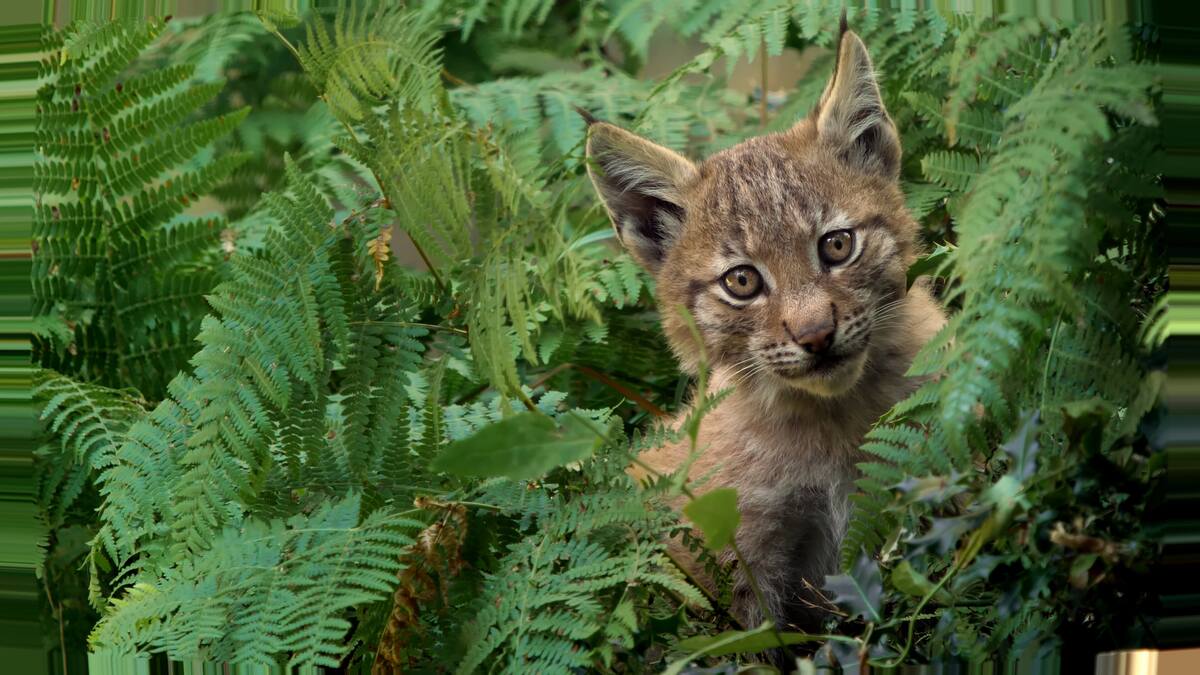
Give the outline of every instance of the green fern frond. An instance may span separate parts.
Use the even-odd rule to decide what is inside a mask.
[[[372,105],[391,100],[407,101],[411,104],[432,100],[440,84],[440,71],[437,61],[436,39],[438,34],[432,27],[426,15],[382,4],[375,8],[364,8],[352,3],[342,5],[332,26],[317,18],[305,23],[306,39],[296,50],[297,57],[308,76],[336,116],[347,121],[360,121]]]
[[[624,490],[586,494],[568,500],[564,495],[553,495],[550,503],[540,502],[529,516],[532,530],[514,545],[498,564],[496,573],[486,577],[473,608],[474,617],[466,628],[465,643],[469,645],[456,670],[461,673],[474,672],[482,663],[499,659],[507,672],[522,672],[531,669],[554,672],[591,666],[606,617],[628,593],[654,589],[676,593],[698,607],[708,606],[705,598],[684,580],[668,559],[662,541],[670,519],[654,515],[640,499],[629,493],[627,478]]]
[[[1026,341],[1045,334],[1053,317],[1041,304],[1072,308],[1074,293],[1062,275],[1063,269],[1077,274],[1088,265],[1089,251],[1094,250],[1098,233],[1082,224],[1087,194],[1075,169],[1097,161],[1091,153],[1109,136],[1103,110],[1109,101],[1107,88],[1097,90],[1096,96],[1074,96],[1070,112],[1040,102],[1062,100],[1051,93],[1085,76],[1101,79],[1111,71],[1077,50],[1050,63],[1027,97],[1013,103],[1004,115],[1009,121],[1005,140],[973,185],[977,186],[959,215],[960,245],[973,251],[973,264],[981,270],[1013,270],[1007,274],[973,274],[964,270],[960,290],[968,323],[960,326],[944,388],[942,419],[952,446],[961,444],[980,407],[999,410],[1005,399],[1001,382],[1020,381],[1013,369],[1027,365],[1018,355],[1027,349]],[[1148,78],[1121,77],[1123,93],[1136,100],[1145,100],[1150,83]],[[1033,265],[1018,272],[1004,261],[1018,259],[1030,261]],[[1065,117],[1074,121],[1067,133],[1056,121]],[[977,345],[991,344],[985,358]],[[1022,36],[1032,27],[1013,29]]]
[[[292,167],[293,196],[269,195],[268,203],[289,233],[287,238],[273,232],[268,238],[269,256],[254,260],[234,258],[232,279],[207,297],[210,306],[222,316],[204,318],[198,340],[204,346],[192,360],[197,378],[176,379],[171,401],[136,425],[117,457],[119,464],[102,475],[105,519],[115,528],[130,528],[112,534],[121,547],[109,554],[122,561],[132,553],[131,545],[148,532],[137,523],[152,523],[157,512],[170,519],[176,544],[193,553],[205,550],[228,515],[224,504],[253,492],[253,475],[265,465],[271,428],[277,423],[285,423],[290,402],[316,394],[317,373],[324,372],[325,359],[344,348],[349,335],[340,294],[329,257],[338,237],[328,228],[332,210],[319,204],[311,185]],[[177,448],[169,455],[178,468],[158,475],[145,475],[142,468],[156,465],[142,458],[166,444]],[[162,494],[146,503],[135,498],[172,479],[180,481],[172,488],[159,488],[176,493],[171,504],[164,504]],[[175,414],[202,400],[208,405],[180,421]]]
[[[1144,125],[1153,123],[1147,102],[1152,81],[1136,69],[1114,61],[1102,27],[1079,26],[1051,52],[1046,46],[1057,35],[1035,20],[1009,24],[962,23],[948,67],[957,87],[944,93],[947,100],[946,143],[972,147],[972,151],[934,150],[920,157],[921,172],[944,189],[958,244],[944,300],[962,308],[917,357],[909,373],[933,378],[893,409],[862,447],[880,460],[864,464],[856,518],[843,544],[843,563],[851,563],[861,549],[877,550],[893,527],[912,525],[888,514],[894,477],[965,472],[1014,431],[1020,409],[1036,409],[1053,429],[1069,402],[1094,396],[1121,410],[1145,389],[1146,369],[1136,344],[1136,322],[1118,298],[1129,296],[1133,279],[1107,262],[1100,241],[1136,227],[1125,204],[1112,204],[1107,195],[1121,193],[1120,179],[1103,169],[1102,157],[1116,154],[1122,115]],[[942,107],[939,98],[924,91],[904,97],[923,118],[936,121]],[[1112,439],[1121,421],[1113,417],[1108,433]]]
[[[279,654],[288,655],[288,668],[309,665],[336,667],[347,648],[343,638],[351,626],[344,613],[353,606],[385,597],[391,590],[401,564],[396,552],[413,543],[409,534],[423,526],[420,522],[380,510],[360,518],[357,496],[327,504],[311,515],[267,522],[252,519],[219,532],[206,553],[131,587],[124,595],[115,598],[88,641],[93,648],[163,650],[174,659],[191,660],[202,654],[231,663],[275,665]]]
[[[38,93],[39,114],[35,138],[41,157],[33,170],[38,203],[35,213],[35,314],[57,316],[73,333],[66,342],[50,334],[38,347],[39,362],[65,373],[106,384],[135,383],[150,397],[160,397],[168,380],[187,362],[200,312],[159,313],[150,321],[148,311],[175,291],[159,288],[164,278],[186,281],[192,299],[211,288],[217,275],[203,269],[208,255],[217,250],[222,220],[211,218],[168,226],[176,216],[242,162],[244,156],[226,155],[200,169],[187,168],[187,162],[239,124],[248,111],[189,123],[185,121],[220,90],[220,84],[188,86],[192,68],[179,66],[118,80],[138,55],[160,33],[161,25],[116,22],[94,34],[80,35],[80,27],[66,30],[66,44],[78,36],[79,54],[54,55],[45,62],[46,83]]]
[[[39,371],[33,396],[40,409],[40,419],[45,421],[46,433],[55,443],[44,448],[42,455],[49,467],[41,473],[39,500],[52,522],[58,524],[94,474],[112,463],[113,456],[132,422],[144,414],[143,403],[129,392],[76,381],[51,371]]]
[[[957,192],[967,192],[981,171],[981,162],[976,156],[962,152],[950,151],[943,151],[928,154],[923,157],[921,161],[922,172],[926,178],[950,190]]]

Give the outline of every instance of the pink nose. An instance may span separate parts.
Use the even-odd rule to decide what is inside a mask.
[[[834,326],[827,324],[818,327],[805,329],[801,330],[793,339],[806,353],[813,354],[820,354],[826,351],[833,342]]]

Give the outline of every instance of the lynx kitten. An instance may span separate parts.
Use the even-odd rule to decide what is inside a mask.
[[[749,590],[743,570],[735,572],[734,613],[750,627],[772,617],[781,626],[815,629],[825,615],[804,588],[806,579],[819,588],[826,574],[835,572],[838,548],[846,528],[861,439],[875,420],[918,384],[904,375],[914,355],[944,322],[942,311],[922,284],[906,289],[906,271],[917,255],[916,224],[905,208],[898,180],[901,152],[897,131],[884,107],[868,53],[859,36],[843,28],[833,75],[814,111],[788,131],[754,138],[695,163],[668,149],[612,125],[590,119],[587,149],[591,178],[626,249],[656,277],[664,331],[684,368],[695,371],[699,352],[677,306],[686,306],[699,328],[712,372],[711,389],[736,388],[703,422],[699,441],[705,451],[690,469],[691,477],[712,476],[701,488],[736,487],[742,519],[736,541],[766,595],[767,618]],[[664,473],[677,469],[689,452],[687,445],[668,445],[642,456],[646,464]]]

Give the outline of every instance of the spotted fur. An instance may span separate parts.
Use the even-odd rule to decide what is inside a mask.
[[[703,420],[699,440],[705,451],[689,470],[694,479],[711,476],[700,488],[737,487],[742,521],[736,540],[765,592],[769,613],[781,624],[812,630],[823,616],[805,590],[805,579],[819,587],[825,574],[835,572],[837,550],[849,518],[849,499],[863,436],[876,419],[917,385],[904,375],[915,353],[944,323],[943,315],[923,284],[906,289],[906,271],[915,258],[917,225],[906,210],[898,182],[900,155],[898,134],[883,105],[865,46],[853,32],[843,32],[835,71],[815,112],[786,132],[751,139],[697,163],[608,123],[589,124],[589,171],[623,244],[655,275],[664,330],[684,369],[695,372],[701,355],[679,306],[686,308],[697,324],[712,373],[712,390],[735,387],[735,392]],[[721,283],[727,272],[741,265],[751,265],[763,279],[762,291],[747,300],[732,295]],[[822,236],[842,229],[853,232],[853,248],[844,262],[831,266],[817,252]],[[645,463],[662,473],[677,470],[689,452],[685,445],[669,445],[644,455]],[[756,625],[764,617],[742,576],[736,577],[734,610],[747,625]]]

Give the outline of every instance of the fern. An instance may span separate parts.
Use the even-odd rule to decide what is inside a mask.
[[[1108,198],[1129,184],[1103,168],[1103,157],[1126,157],[1122,139],[1132,124],[1153,125],[1149,102],[1152,81],[1145,70],[1121,61],[1119,41],[1097,26],[1076,26],[1065,38],[1054,28],[1031,20],[965,25],[948,62],[944,127],[938,123],[946,145],[967,149],[933,150],[920,157],[921,174],[944,189],[958,247],[948,267],[947,301],[959,308],[945,331],[918,356],[913,372],[935,376],[869,434],[864,449],[877,459],[862,465],[861,494],[854,498],[857,515],[843,545],[843,563],[849,565],[863,550],[878,551],[887,545],[908,564],[934,565],[925,547],[932,540],[952,544],[964,533],[976,529],[989,511],[988,494],[1005,480],[1017,480],[1029,496],[1050,488],[1056,474],[1001,474],[996,447],[1035,424],[1022,411],[1035,410],[1042,429],[1038,463],[1065,471],[1080,465],[1076,421],[1081,399],[1105,401],[1112,411],[1136,405],[1135,417],[1145,412],[1144,382],[1154,382],[1135,337],[1140,318],[1119,298],[1132,296],[1156,274],[1152,265],[1131,273],[1126,258],[1109,259],[1103,240],[1127,236],[1147,223],[1131,213],[1132,202]],[[970,659],[1007,642],[1021,630],[1042,631],[1065,616],[1048,609],[950,612],[985,652],[959,646],[958,653]],[[927,91],[904,95],[922,117],[936,121],[943,104]],[[966,512],[945,516],[943,489],[979,491],[965,500]],[[1097,417],[1104,432],[1100,448],[1116,444],[1124,421],[1111,413]],[[976,573],[986,576],[998,560],[1013,560],[1016,555],[1005,542],[996,542]],[[1031,529],[1039,528],[1035,514],[1022,514]],[[945,636],[951,625],[944,620],[933,634]],[[931,645],[930,654],[947,651]]]
[[[101,386],[78,382],[49,371],[41,371],[33,393],[41,408],[40,418],[48,421],[46,432],[57,441],[57,446],[42,447],[41,453],[50,468],[41,474],[40,501],[54,527],[61,524],[67,511],[95,473],[114,462],[114,453],[132,422],[144,413],[141,401],[129,392],[112,390]]]
[[[270,665],[279,664],[277,654],[290,653],[287,668],[309,665],[337,667],[346,649],[343,637],[350,625],[343,616],[344,610],[367,600],[384,598],[392,588],[401,563],[392,552],[413,542],[407,533],[422,527],[420,522],[377,511],[360,519],[358,499],[353,496],[327,504],[310,516],[296,516],[286,521],[247,521],[221,531],[208,552],[149,581],[140,582],[111,604],[106,618],[95,629],[90,641],[94,647],[126,650],[140,648],[163,651],[176,658],[189,658],[204,649],[221,661]]]
[[[839,6],[807,3],[590,1],[570,6],[536,0],[444,1],[408,8],[359,3],[290,14],[230,15],[182,23],[164,40],[162,24],[79,24],[49,37],[40,112],[35,280],[42,373],[37,392],[47,432],[39,456],[41,502],[58,541],[92,539],[79,590],[101,614],[90,639],[97,655],[157,654],[260,668],[495,671],[655,670],[689,650],[680,638],[736,628],[677,572],[664,551],[669,537],[700,545],[662,501],[679,489],[669,477],[637,484],[623,471],[636,453],[682,439],[722,397],[710,397],[675,429],[646,418],[682,406],[691,382],[679,375],[658,326],[652,282],[615,244],[581,166],[585,126],[574,104],[684,151],[704,154],[764,132],[755,100],[726,87],[714,67],[800,45],[834,46]],[[886,620],[870,628],[843,621],[836,644],[877,666],[988,654],[1092,620],[1074,608],[1101,604],[1095,616],[1132,617],[1140,596],[1094,593],[1103,583],[1122,583],[1145,556],[1137,525],[1154,469],[1137,434],[1163,383],[1146,358],[1162,337],[1158,188],[1143,149],[1153,141],[1153,83],[1124,34],[1096,26],[950,16],[935,9],[885,11],[849,8],[850,23],[869,44],[887,106],[904,135],[903,189],[928,241],[949,246],[915,270],[935,273],[951,320],[911,366],[924,383],[869,432],[843,558],[850,573],[879,571]],[[588,421],[599,436],[593,455],[525,481],[438,472],[436,460],[486,437],[509,457],[537,453],[536,443],[495,433],[541,417]],[[703,52],[657,83],[634,78],[655,30],[701,41]],[[765,131],[784,131],[815,102],[833,58],[823,56],[767,120]],[[1090,558],[1062,542],[1089,536],[1116,543],[1115,553]],[[423,270],[398,267],[387,236],[421,256]],[[202,192],[214,195],[229,218],[193,215]]]
[[[947,363],[956,363],[943,382],[947,396],[942,415],[951,445],[962,442],[972,406],[998,402],[1006,364],[1013,364],[1029,338],[1046,330],[1045,317],[1053,311],[1074,309],[1073,294],[1062,273],[1078,275],[1089,265],[1089,251],[1095,250],[1099,233],[1091,228],[1078,226],[1085,218],[1087,164],[1098,161],[1097,144],[1111,137],[1104,111],[1114,104],[1113,88],[1120,91],[1121,104],[1113,112],[1138,116],[1141,123],[1153,123],[1144,102],[1150,81],[1145,72],[1130,66],[1116,66],[1117,71],[1095,65],[1108,55],[1096,41],[1099,29],[1079,28],[1071,40],[1096,44],[1092,51],[1079,46],[1062,52],[1059,61],[1052,61],[1027,98],[1012,103],[1004,113],[1010,124],[1005,131],[1006,142],[999,147],[958,218],[959,245],[973,250],[974,264],[985,270],[1002,265],[1006,257],[1020,255],[1034,265],[1017,278],[963,273],[961,287],[954,293],[962,295],[964,316],[989,318],[960,327],[961,340],[949,353]],[[972,333],[977,330],[994,344],[987,363],[972,355]],[[1059,90],[1077,92],[1081,79],[1097,85],[1086,89],[1090,96],[1060,97]],[[1054,121],[1065,118],[1074,121],[1065,135]],[[995,299],[1007,290],[1007,306],[997,308]],[[1012,199],[1015,185],[1023,186],[1021,200]],[[1048,106],[1048,101],[1061,101],[1059,106]],[[1050,309],[1039,305],[1050,299]],[[1100,80],[1121,83],[1099,85]]]
[[[220,83],[188,85],[194,69],[182,64],[121,79],[131,62],[163,29],[159,24],[134,25],[115,22],[91,35],[85,25],[47,39],[46,83],[38,93],[39,112],[36,139],[41,159],[35,166],[35,313],[64,327],[46,332],[39,343],[38,362],[86,380],[114,386],[135,383],[147,396],[161,397],[166,383],[186,362],[203,307],[203,296],[216,282],[219,271],[205,258],[217,249],[222,219],[182,216],[184,210],[243,161],[243,155],[225,155],[200,168],[189,168],[185,163],[238,125],[248,111],[189,123],[184,122],[219,91]]]
[[[503,483],[490,486],[480,499],[496,504],[506,514],[520,517],[528,533],[509,547],[493,574],[487,575],[469,612],[473,616],[462,639],[467,648],[456,672],[473,672],[484,663],[499,660],[508,672],[544,671],[563,672],[575,668],[588,668],[611,652],[610,638],[623,648],[632,647],[632,609],[650,591],[676,593],[694,606],[707,606],[705,598],[685,581],[666,556],[663,538],[673,518],[636,497],[627,477],[614,478],[611,467],[603,472],[611,476],[596,490],[574,497],[551,491],[547,499],[530,503],[521,486]]]
[[[306,22],[306,39],[296,51],[298,60],[336,116],[356,121],[364,117],[365,107],[393,98],[415,101],[429,101],[439,83],[439,72],[432,64],[435,33],[421,14],[381,5],[375,11],[351,3],[341,7],[332,27],[320,20]]]

